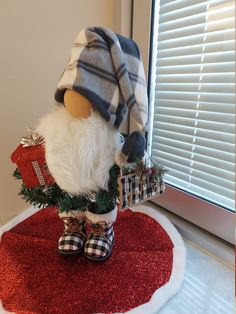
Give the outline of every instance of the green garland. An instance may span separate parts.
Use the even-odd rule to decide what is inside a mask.
[[[116,200],[119,195],[118,186],[118,177],[120,172],[120,168],[115,164],[110,170],[110,179],[108,183],[108,191],[104,190],[100,190],[95,194],[95,203],[87,196],[76,196],[66,192],[63,190],[55,183],[51,185],[43,186],[39,186],[32,188],[27,188],[24,183],[22,183],[19,194],[25,201],[31,204],[35,207],[42,208],[51,206],[59,208],[59,212],[67,212],[71,210],[76,210],[85,211],[88,207],[92,212],[96,212],[98,214],[102,214],[107,212],[115,207]],[[21,175],[18,168],[13,172],[13,176],[15,179],[22,180]]]
[[[39,186],[32,188],[27,188],[24,183],[22,183],[19,194],[25,201],[31,204],[35,207],[42,208],[52,206],[58,208],[60,213],[63,212],[67,212],[71,210],[85,211],[88,207],[91,212],[99,214],[103,214],[108,212],[113,209],[119,196],[118,183],[118,179],[120,172],[119,166],[115,165],[109,171],[110,178],[108,184],[108,190],[100,190],[95,194],[93,202],[88,195],[78,196],[73,195],[63,190],[55,183],[51,185]],[[163,176],[167,170],[162,166],[157,164],[151,159],[153,166],[150,168],[146,167],[142,160],[137,160],[134,166],[128,165],[122,167],[123,176],[135,172],[139,177],[151,170],[151,177],[158,182],[163,181]],[[17,168],[13,174],[14,179],[22,180],[21,174]]]

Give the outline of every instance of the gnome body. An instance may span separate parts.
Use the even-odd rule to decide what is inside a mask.
[[[91,202],[91,206],[59,213],[64,222],[65,229],[58,243],[58,249],[61,254],[68,255],[83,253],[87,258],[99,261],[103,261],[111,255],[114,238],[113,224],[116,220],[117,214],[116,196],[110,197],[107,208],[100,209],[96,202],[96,197],[102,192],[103,197],[110,196],[110,189],[111,172],[116,162],[119,166],[124,162],[132,162],[137,158],[143,157],[145,142],[142,134],[147,118],[147,99],[145,78],[142,64],[137,46],[133,41],[116,34],[107,29],[94,27],[82,30],[75,41],[72,50],[70,60],[58,84],[55,96],[58,106],[41,120],[37,130],[44,137],[47,166],[59,187],[71,195],[89,198]],[[127,140],[124,144],[118,128],[127,115],[129,110],[137,122],[139,131],[129,135]]]

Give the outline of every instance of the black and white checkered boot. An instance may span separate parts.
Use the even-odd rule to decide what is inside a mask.
[[[85,219],[81,218],[67,217],[61,217],[64,222],[64,228],[65,226],[64,232],[58,241],[58,251],[60,254],[69,256],[73,255],[77,255],[83,253],[83,249],[86,241],[86,223]]]
[[[91,231],[89,239],[85,242],[84,252],[85,256],[89,259],[97,261],[104,261],[112,254],[112,250],[114,242],[114,236],[113,223],[115,222],[117,214],[117,207],[110,212],[106,214],[95,214],[88,211],[86,214],[87,219],[91,222]]]

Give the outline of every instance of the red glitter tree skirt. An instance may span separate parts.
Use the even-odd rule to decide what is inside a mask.
[[[154,313],[172,296],[176,293],[181,285],[183,278],[185,259],[185,251],[182,240],[173,225],[162,215],[147,207],[143,206],[133,213],[130,209],[119,214],[115,227],[115,243],[112,256],[106,261],[102,263],[98,263],[88,260],[84,257],[62,257],[56,252],[58,239],[62,232],[63,227],[55,209],[51,208],[43,209],[3,234],[0,246],[0,298],[5,309],[19,314],[34,313],[47,314],[51,313],[56,314],[118,313],[142,313],[149,314]]]

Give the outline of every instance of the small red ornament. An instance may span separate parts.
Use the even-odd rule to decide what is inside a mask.
[[[50,185],[55,182],[53,178],[48,169],[45,158],[45,152],[44,145],[40,144],[32,146],[28,146],[24,147],[21,143],[12,154],[11,157],[12,162],[16,164],[22,177],[22,179],[25,184],[27,188],[31,188],[39,186]]]

